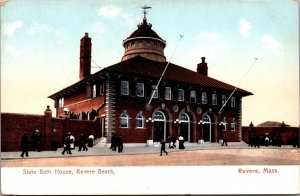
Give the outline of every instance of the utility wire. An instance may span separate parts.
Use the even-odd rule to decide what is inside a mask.
[[[169,61],[168,62],[158,82],[153,92],[149,101],[146,105],[146,109],[150,109],[150,106],[152,105],[150,105],[155,93],[155,92],[159,92],[157,90],[160,83],[170,63],[177,48],[179,44],[179,43],[183,37],[183,35],[180,35],[180,37],[172,54]]]
[[[228,98],[219,111],[220,114],[222,110],[225,106],[231,97],[237,89],[242,82],[246,76],[250,71],[253,67],[258,59],[259,58],[254,58],[254,61],[251,66],[242,78],[241,80],[232,92]]]

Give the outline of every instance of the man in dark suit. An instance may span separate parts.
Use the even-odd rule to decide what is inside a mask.
[[[19,156],[24,157],[24,153],[27,157],[29,156],[28,153],[29,141],[28,137],[28,133],[26,132],[24,132],[24,136],[23,134],[21,141],[22,154]]]
[[[166,154],[167,156],[168,153],[165,149],[165,147],[166,141],[163,139],[162,138],[160,143],[161,145],[161,151],[160,156],[162,156],[162,155],[163,150]]]

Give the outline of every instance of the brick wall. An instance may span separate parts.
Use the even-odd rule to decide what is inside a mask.
[[[24,132],[28,132],[29,136],[29,140],[31,141],[31,137],[35,130],[39,130],[42,136],[42,150],[51,150],[51,140],[56,139],[59,147],[63,147],[63,140],[66,133],[70,132],[74,135],[76,140],[75,144],[77,144],[81,132],[85,133],[87,137],[94,134],[95,138],[101,137],[100,121],[99,117],[92,121],[76,120],[71,120],[67,118],[52,118],[52,114],[51,110],[46,110],[44,115],[19,114],[7,113],[1,113],[1,151],[5,152],[8,151],[20,151],[20,146],[21,138]],[[52,131],[56,129],[55,133]]]
[[[299,142],[299,127],[253,127],[252,132],[250,128],[251,127],[243,126],[242,129],[242,137],[244,142],[249,143],[249,136],[250,138],[251,134],[257,136],[262,136],[266,135],[266,133],[271,137],[278,135],[280,135],[282,140],[282,144],[285,145],[292,145],[295,138],[298,140],[298,144]]]

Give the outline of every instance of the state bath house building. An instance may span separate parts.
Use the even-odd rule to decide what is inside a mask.
[[[242,126],[242,98],[253,94],[245,90],[238,88],[228,84],[212,78],[208,76],[208,67],[205,57],[199,59],[200,63],[195,66],[195,71],[188,70],[182,66],[167,62],[164,53],[166,43],[152,28],[145,15],[137,29],[123,41],[124,54],[119,63],[109,66],[91,75],[91,60],[92,42],[87,32],[80,41],[80,52],[79,81],[49,96],[55,103],[56,117],[60,117],[66,113],[70,119],[87,120],[94,120],[99,117],[100,135],[110,141],[112,133],[122,134],[124,143],[154,143],[172,136],[182,135],[186,142],[194,143],[199,142],[219,142],[225,133],[229,142],[240,142]],[[161,75],[168,64],[168,66],[160,82]]]

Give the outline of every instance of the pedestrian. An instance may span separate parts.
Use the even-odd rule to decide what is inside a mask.
[[[94,145],[94,136],[93,135],[89,135],[88,143],[88,147],[93,147]]]
[[[120,133],[118,136],[117,134],[116,141],[116,145],[118,149],[119,154],[120,153],[123,152],[123,141],[122,136]]]
[[[51,150],[56,151],[57,149],[57,145],[58,147],[57,142],[57,136],[56,129],[53,129],[52,133],[51,144]]]
[[[64,155],[65,152],[67,152],[67,154],[72,154],[71,151],[70,146],[71,142],[70,135],[71,137],[70,131],[65,138],[64,143],[64,149],[62,153]]]
[[[174,136],[171,137],[171,142],[173,143],[173,147],[176,148],[176,137]]]
[[[111,149],[114,151],[116,151],[116,141],[117,137],[115,133],[112,133],[111,142],[110,150]]]
[[[41,150],[41,135],[39,131],[40,130],[35,130],[34,134],[32,136],[32,143],[33,151],[37,151],[40,152]]]
[[[71,133],[70,136],[70,149],[75,149],[75,138]],[[70,132],[69,131],[69,133],[70,133]]]
[[[267,148],[269,144],[269,140],[270,140],[268,136],[266,136],[265,139],[265,145]]]
[[[28,151],[29,144],[28,133],[26,132],[24,132],[24,136],[23,134],[21,141],[22,154],[19,156],[24,157],[24,153],[27,157],[29,156]]]
[[[179,149],[185,149],[184,144],[184,138],[181,134],[178,139],[179,141]]]
[[[223,134],[223,141],[222,145],[223,147],[225,143],[227,147],[228,144],[227,143],[227,138],[226,134]]]
[[[88,148],[86,146],[86,138],[84,133],[82,132],[80,136],[79,143],[79,150],[80,152],[82,148],[83,151],[88,151]]]
[[[165,152],[167,156],[168,154],[168,153],[165,149],[166,141],[163,139],[162,138],[160,143],[161,145],[161,151],[160,156],[162,156],[162,152]]]

